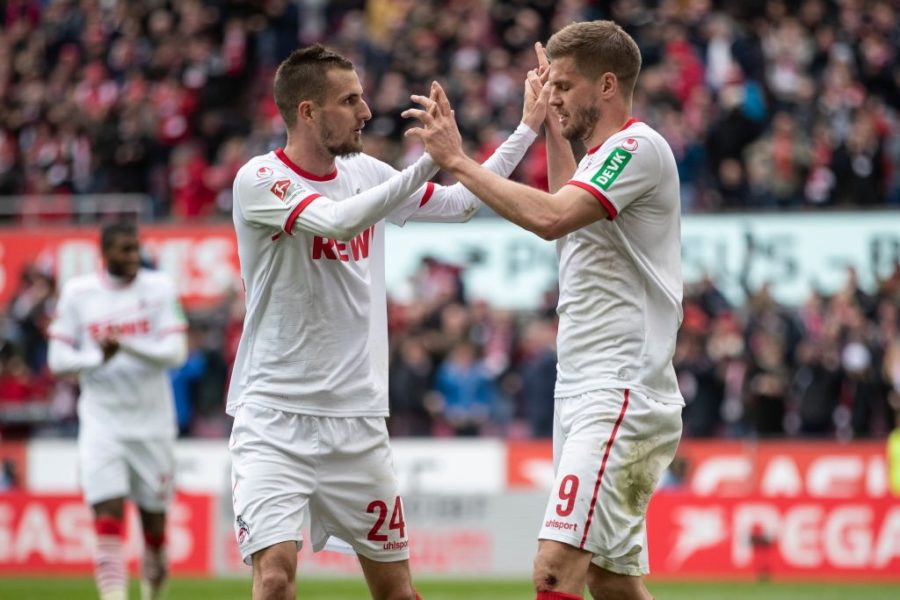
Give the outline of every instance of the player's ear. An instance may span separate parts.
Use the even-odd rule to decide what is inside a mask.
[[[304,100],[297,105],[297,116],[298,122],[307,122],[314,119],[315,108],[316,108],[313,102],[309,100]]]
[[[601,93],[604,98],[609,98],[615,95],[618,91],[617,78],[614,73],[609,72],[601,74]]]

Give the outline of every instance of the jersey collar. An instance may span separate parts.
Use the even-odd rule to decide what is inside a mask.
[[[631,117],[620,129],[617,133],[623,131],[639,121],[636,117]],[[588,150],[586,154],[593,154],[597,152],[602,145],[602,143]]]
[[[313,174],[304,170],[293,162],[284,152],[282,148],[277,148],[274,152],[277,157],[287,166],[296,173],[302,177],[309,180],[322,182],[332,180],[336,178],[338,173],[336,166],[332,172],[324,176],[321,176]]]

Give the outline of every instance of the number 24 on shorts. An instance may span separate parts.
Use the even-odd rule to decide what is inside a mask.
[[[384,542],[389,540],[388,535],[380,532],[387,518],[388,508],[386,503],[381,500],[374,500],[368,506],[367,513],[378,513],[376,521],[368,535],[369,541]],[[399,530],[399,534],[400,538],[406,538],[406,526],[403,513],[402,505],[399,495],[395,499],[392,513],[388,526],[389,530]]]

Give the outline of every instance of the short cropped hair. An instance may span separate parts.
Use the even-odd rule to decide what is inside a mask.
[[[126,221],[114,221],[104,225],[101,230],[101,250],[105,252],[110,249],[118,236],[123,235],[137,237],[138,233],[137,226],[134,222]]]
[[[323,103],[327,88],[327,72],[334,68],[351,70],[355,67],[350,60],[320,44],[316,44],[300,49],[294,50],[279,66],[276,72],[274,82],[274,98],[279,111],[288,128],[292,128],[296,123],[296,110],[299,103],[308,100]]]
[[[594,81],[607,72],[615,74],[627,98],[631,95],[640,70],[642,61],[639,48],[633,38],[616,23],[608,20],[573,23],[563,28],[551,37],[547,45],[547,50],[551,60],[567,56],[572,56],[579,73]]]

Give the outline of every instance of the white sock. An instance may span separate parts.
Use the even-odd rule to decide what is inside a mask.
[[[124,556],[122,535],[123,525],[121,521],[111,517],[100,517],[94,522],[97,534],[97,543],[95,557],[95,580],[101,600],[127,600],[127,594],[128,578]]]

